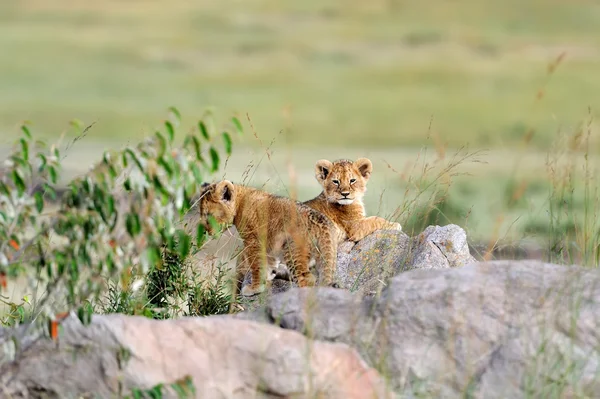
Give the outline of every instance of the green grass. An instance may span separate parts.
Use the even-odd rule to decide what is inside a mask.
[[[397,175],[418,162],[420,147],[446,151],[446,160],[462,145],[490,150],[479,158],[487,163],[461,165],[458,169],[470,175],[459,176],[437,196],[446,198],[438,212],[440,224],[451,221],[465,227],[473,240],[517,239],[530,234],[548,234],[552,182],[546,172],[546,157],[558,135],[575,131],[582,120],[598,116],[600,21],[600,8],[595,1],[511,0],[504,2],[465,0],[451,2],[431,0],[426,3],[395,0],[377,1],[191,1],[169,6],[160,1],[83,3],[69,1],[13,0],[0,3],[0,51],[6,55],[0,63],[0,153],[18,136],[18,125],[23,119],[33,120],[35,133],[56,137],[61,133],[74,134],[67,124],[73,117],[95,125],[65,160],[66,176],[84,172],[106,147],[115,147],[152,133],[167,105],[176,105],[184,115],[195,115],[207,106],[216,106],[220,117],[236,111],[248,132],[255,132],[261,143],[248,133],[230,160],[223,176],[238,181],[249,164],[259,165],[248,183],[286,194],[293,184],[288,175],[288,156],[294,165],[299,199],[308,199],[320,192],[311,170],[316,159],[369,156],[376,165],[366,201],[369,214],[392,215],[418,187]],[[593,134],[587,151],[594,166],[598,166],[599,135]],[[579,199],[572,211],[584,216],[589,204]],[[406,210],[398,219],[409,228],[417,229]],[[511,200],[511,190],[527,185],[520,197]],[[549,74],[548,67],[564,52],[559,65]],[[264,154],[273,139],[274,154],[270,160]],[[577,186],[575,197],[583,197],[582,185]],[[523,138],[532,130],[533,136],[525,146]],[[183,125],[194,126],[194,121],[184,119]]]
[[[568,2],[534,0],[501,2],[465,0],[450,3],[440,0],[423,3],[392,0],[366,3],[358,1],[251,1],[216,2],[192,1],[170,6],[160,1],[83,3],[61,0],[50,3],[39,0],[9,1],[0,4],[0,50],[4,55],[0,70],[3,79],[0,94],[0,130],[3,138],[14,138],[15,127],[22,119],[32,119],[48,134],[60,134],[71,118],[99,122],[93,133],[98,140],[122,140],[142,137],[166,104],[177,104],[185,115],[212,104],[227,112],[249,113],[258,131],[267,142],[291,124],[290,142],[297,146],[371,147],[423,145],[430,118],[440,140],[455,148],[467,143],[492,148],[512,148],[530,124],[536,128],[533,145],[545,151],[558,125],[573,126],[586,114],[589,105],[597,114],[600,56],[595,50],[600,43],[600,8],[592,0]],[[546,97],[534,107],[536,93],[545,83],[547,65],[565,50],[567,56],[546,88]],[[283,114],[289,105],[289,122]]]

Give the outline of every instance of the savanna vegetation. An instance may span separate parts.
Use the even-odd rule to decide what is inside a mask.
[[[30,0],[0,3],[0,77],[0,150],[7,161],[3,168],[0,278],[33,283],[27,294],[0,298],[6,304],[2,324],[13,325],[40,315],[52,319],[58,310],[77,309],[83,319],[93,311],[141,314],[162,319],[176,313],[201,314],[226,312],[231,301],[222,285],[222,270],[207,284],[193,279],[193,271],[180,268],[197,242],[173,226],[175,216],[182,214],[197,184],[222,176],[304,200],[320,191],[312,172],[316,159],[368,156],[376,166],[366,199],[367,211],[400,222],[407,234],[415,234],[430,224],[456,223],[465,228],[480,257],[492,256],[492,249],[532,242],[542,247],[544,259],[598,266],[600,234],[598,183],[598,116],[600,9],[593,0],[559,1],[398,1],[272,1],[163,3],[158,1],[86,3]],[[136,195],[129,213],[137,215],[142,207],[160,222],[149,224],[133,216],[124,219],[128,237],[117,256],[111,250],[114,202],[113,190],[125,184],[115,179],[123,168],[134,165],[147,175],[151,159],[169,183],[148,178],[149,187],[130,187]],[[201,125],[193,117],[212,104],[215,124]],[[75,245],[51,249],[50,236],[58,235]],[[170,103],[178,106],[164,125],[159,116]],[[106,165],[85,178],[72,180],[89,171],[95,160]],[[142,290],[134,275],[147,275]],[[61,187],[67,187],[65,198],[52,194]],[[39,147],[37,137],[57,146]],[[31,181],[33,172],[41,174],[41,180]],[[48,307],[51,294],[59,301]],[[144,155],[145,144],[155,149]],[[150,202],[144,189],[155,194]]]

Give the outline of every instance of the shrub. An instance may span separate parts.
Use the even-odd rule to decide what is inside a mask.
[[[232,149],[232,133],[243,133],[239,119],[233,118],[221,133],[217,133],[211,114],[205,114],[197,125],[198,129],[186,135],[179,147],[175,147],[175,134],[181,120],[177,109],[171,107],[163,128],[134,147],[128,146],[118,151],[105,152],[100,162],[87,174],[70,182],[62,198],[57,198],[57,188],[61,171],[61,152],[55,144],[49,147],[42,141],[34,141],[28,125],[22,125],[22,136],[5,163],[5,168],[0,177],[0,290],[7,288],[7,282],[18,278],[28,280],[30,285],[41,283],[45,289],[43,295],[33,301],[28,309],[32,318],[54,322],[58,313],[74,310],[84,323],[89,321],[92,311],[99,306],[107,312],[119,312],[157,316],[146,304],[144,297],[131,295],[137,277],[152,274],[162,273],[165,264],[170,271],[168,254],[175,254],[180,259],[186,259],[193,245],[200,247],[206,238],[204,230],[199,225],[193,243],[190,235],[178,226],[178,220],[190,207],[192,197],[207,176],[219,170],[222,150],[229,156]],[[19,324],[26,319],[24,310],[28,301],[19,304],[8,302],[12,309],[2,323],[12,325]],[[45,215],[48,198],[58,199],[58,210]],[[218,150],[218,140],[224,149]]]

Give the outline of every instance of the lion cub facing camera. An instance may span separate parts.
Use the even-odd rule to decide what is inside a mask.
[[[401,225],[377,216],[365,217],[366,215],[363,198],[367,190],[367,184],[373,169],[371,161],[366,158],[360,158],[354,161],[344,159],[331,162],[325,159],[317,161],[315,168],[315,177],[323,188],[321,194],[314,198],[303,203],[319,211],[328,217],[344,232],[342,240],[346,239],[357,242],[361,240],[368,235],[380,229],[401,230]]]
[[[319,212],[291,199],[274,195],[251,187],[235,184],[227,180],[211,184],[205,183],[202,187],[199,201],[200,221],[206,228],[208,232],[212,233],[208,219],[210,215],[220,224],[234,224],[244,244],[244,248],[238,260],[237,269],[238,287],[249,269],[252,274],[251,284],[242,288],[242,295],[250,296],[264,291],[264,265],[273,268],[281,256],[296,278],[300,287],[315,285],[315,280],[310,270],[309,264],[313,259],[317,262],[321,285],[332,285],[337,255],[337,227],[325,216]]]

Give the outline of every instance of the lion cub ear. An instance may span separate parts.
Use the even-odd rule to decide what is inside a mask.
[[[223,180],[217,184],[215,192],[217,198],[223,201],[228,202],[232,200],[235,190],[234,186],[231,182],[227,180]]]
[[[354,165],[358,170],[362,177],[367,180],[369,179],[372,172],[373,167],[372,166],[372,162],[367,158],[358,158],[354,163]]]
[[[317,180],[321,183],[323,183],[331,171],[333,165],[330,161],[323,159],[320,160],[315,163],[315,176]]]

